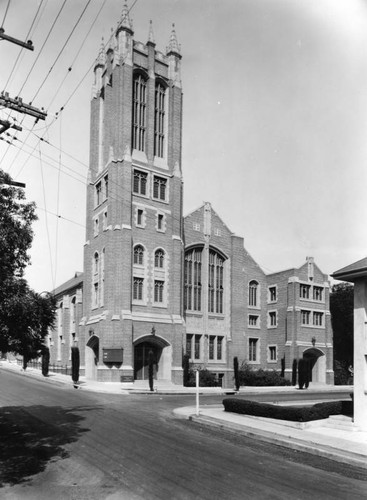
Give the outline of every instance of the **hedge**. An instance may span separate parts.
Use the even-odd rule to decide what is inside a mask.
[[[292,421],[303,422],[328,418],[331,415],[337,415],[342,414],[350,416],[353,412],[353,401],[342,401],[319,403],[312,406],[282,406],[265,403],[261,403],[237,398],[227,398],[223,400],[224,411],[261,417]]]

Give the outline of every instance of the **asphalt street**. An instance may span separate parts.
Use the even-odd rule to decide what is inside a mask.
[[[93,393],[74,389],[70,386],[50,384],[16,373],[0,370],[0,433],[2,444],[0,451],[0,498],[5,500],[22,499],[99,499],[183,499],[225,499],[230,498],[253,499],[361,499],[367,496],[367,471],[340,464],[318,457],[209,428],[190,421],[174,419],[172,412],[173,408],[194,404],[193,396],[148,394],[140,395],[122,395]],[[222,401],[221,396],[204,396],[200,404],[212,404]]]

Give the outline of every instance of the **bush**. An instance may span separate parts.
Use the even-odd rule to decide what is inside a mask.
[[[216,375],[212,372],[206,369],[199,369],[199,385],[202,387],[214,387],[218,385],[218,381]],[[196,370],[190,367],[189,372],[187,387],[196,387]]]
[[[189,355],[185,354],[183,357],[183,384],[186,388],[188,386],[189,380]]]
[[[309,407],[293,406],[281,406],[264,403],[259,403],[238,398],[226,398],[223,401],[225,411],[261,417],[293,421],[304,422],[328,418],[331,415],[335,415],[342,414],[350,416],[352,413],[352,401],[342,401],[319,403]]]
[[[273,370],[254,369],[245,363],[242,363],[241,367],[239,371],[239,377],[240,385],[245,386],[289,386],[290,382],[280,376],[280,375],[277,371]]]
[[[334,381],[335,385],[344,385],[353,384],[353,378],[352,378],[350,373],[348,370],[347,363],[336,360],[334,360]]]

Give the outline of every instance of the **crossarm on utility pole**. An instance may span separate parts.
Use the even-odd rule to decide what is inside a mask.
[[[33,44],[31,40],[29,40],[26,42],[24,42],[13,37],[6,35],[5,36],[5,32],[4,28],[0,28],[0,39],[3,39],[11,42],[21,46],[24,48],[34,51],[34,47]]]

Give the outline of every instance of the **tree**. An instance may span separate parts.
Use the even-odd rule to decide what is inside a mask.
[[[55,315],[55,299],[49,295],[42,296],[31,289],[23,277],[26,266],[30,260],[28,253],[33,239],[32,223],[37,219],[35,212],[35,204],[26,202],[23,190],[11,185],[12,178],[0,169],[0,302],[0,351],[18,353],[24,357],[25,367],[28,360],[38,356],[44,345],[44,340],[49,328],[53,326]]]
[[[76,386],[79,380],[80,357],[79,347],[73,346],[72,348],[71,346],[71,351],[72,371],[72,375],[71,373],[73,384],[74,382],[74,386]]]
[[[347,367],[353,364],[353,350],[354,340],[353,336],[354,328],[354,289],[352,284],[346,283],[342,283],[333,285],[331,294],[330,295],[330,304],[331,320],[333,332],[334,360],[337,360]]]

